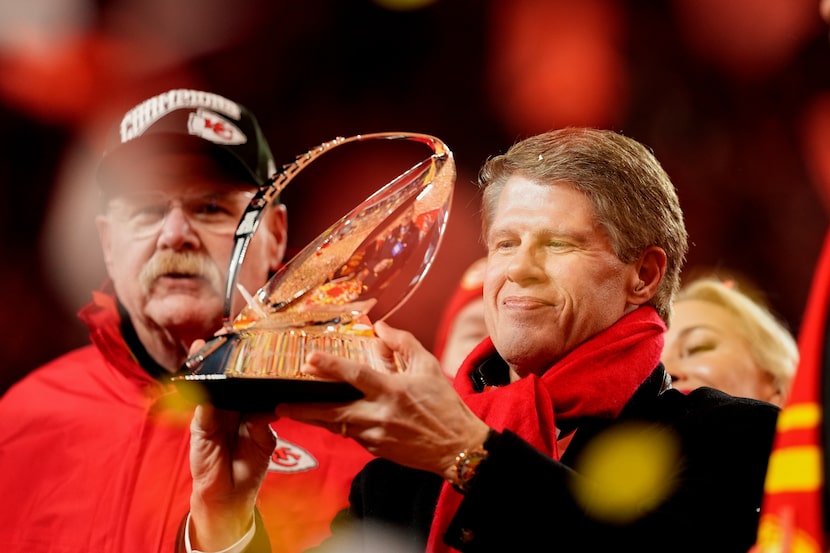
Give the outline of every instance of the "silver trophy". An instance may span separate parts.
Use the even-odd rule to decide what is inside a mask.
[[[360,135],[325,142],[282,167],[255,195],[239,222],[227,274],[224,332],[208,341],[172,379],[181,392],[196,402],[209,401],[218,408],[242,411],[271,411],[279,402],[344,401],[360,398],[360,392],[347,383],[321,379],[298,372],[309,351],[322,350],[365,363],[379,370],[402,370],[398,359],[391,368],[389,359],[376,353],[372,322],[387,318],[411,296],[431,266],[446,227],[456,174],[452,152],[435,136],[412,133],[392,132]],[[431,155],[420,161],[377,190],[307,245],[253,295],[236,285],[248,244],[257,228],[262,213],[301,170],[324,153],[343,144],[370,140],[400,140],[420,142],[431,149]],[[231,320],[231,300],[239,287],[248,304]]]

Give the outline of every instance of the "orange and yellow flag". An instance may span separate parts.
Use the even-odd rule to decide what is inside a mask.
[[[826,553],[825,493],[826,458],[824,453],[827,436],[824,426],[825,394],[830,376],[830,356],[827,351],[830,345],[827,334],[830,311],[830,233],[828,233],[816,269],[798,337],[800,360],[790,397],[780,414],[765,484],[765,489],[756,544],[751,553]]]

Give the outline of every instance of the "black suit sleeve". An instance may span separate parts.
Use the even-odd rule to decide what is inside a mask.
[[[732,398],[711,402],[713,392],[706,391],[702,409],[695,410],[696,398],[685,398],[676,410],[672,405],[663,405],[658,410],[666,420],[645,420],[643,424],[678,433],[679,454],[672,466],[672,477],[667,483],[667,496],[657,504],[642,508],[635,518],[621,523],[599,517],[578,500],[574,490],[584,476],[568,466],[541,453],[512,433],[505,431],[488,446],[489,458],[484,462],[444,536],[446,544],[466,553],[493,551],[538,551],[544,548],[563,552],[618,551],[697,553],[701,551],[746,553],[755,542],[764,481],[778,410],[775,406]],[[602,485],[594,487],[594,500],[604,501]],[[571,466],[580,468],[578,453]]]

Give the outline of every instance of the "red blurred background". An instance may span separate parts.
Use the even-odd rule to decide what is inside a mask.
[[[409,329],[431,347],[440,310],[465,267],[483,252],[478,236],[478,200],[473,182],[481,161],[527,135],[572,123],[613,128],[650,145],[676,183],[691,235],[688,269],[717,268],[750,279],[765,295],[770,304],[797,332],[813,268],[828,222],[830,188],[830,45],[818,13],[818,0],[375,0],[276,2],[268,0],[3,0],[0,11],[0,181],[3,187],[0,292],[4,313],[0,323],[0,392],[37,365],[86,340],[86,332],[74,314],[105,277],[92,218],[96,208],[92,173],[101,148],[101,135],[119,112],[150,95],[178,86],[212,90],[245,104],[258,116],[279,163],[334,137],[381,131],[410,131],[438,135],[454,152],[459,173],[450,221],[434,266],[410,301],[393,315],[389,322]],[[336,168],[318,170],[319,180],[286,190],[292,246],[297,249],[382,184],[385,172],[404,168],[394,156],[370,154],[373,166],[355,158]]]

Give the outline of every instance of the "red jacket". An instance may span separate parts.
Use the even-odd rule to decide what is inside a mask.
[[[188,510],[191,483],[188,458],[189,432],[192,406],[183,403],[174,388],[157,380],[139,366],[121,336],[114,298],[98,293],[79,315],[90,329],[93,344],[71,352],[39,368],[8,390],[0,400],[0,550],[5,552],[108,553],[175,551],[177,530]],[[372,456],[356,443],[319,428],[281,419],[273,425],[280,439],[258,502],[274,551],[301,551],[329,535],[329,523],[337,511],[349,504],[347,497],[351,478]]]

